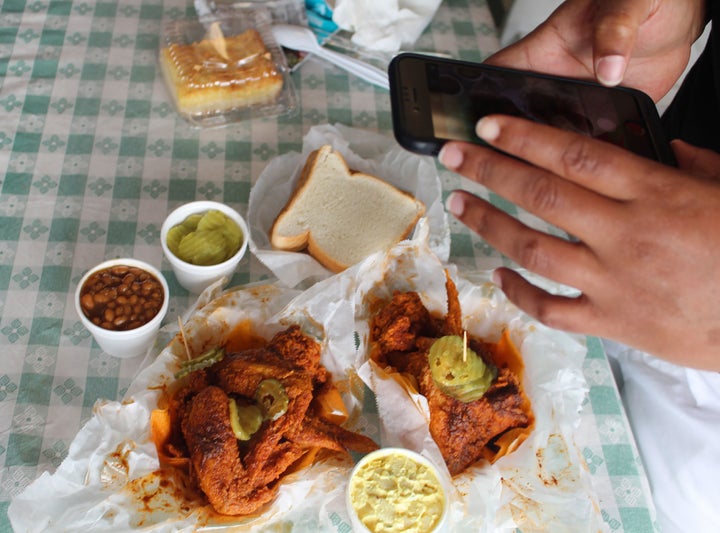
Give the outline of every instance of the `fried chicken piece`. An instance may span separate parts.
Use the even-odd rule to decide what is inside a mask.
[[[248,470],[247,483],[263,483],[267,476],[268,464],[282,438],[291,439],[301,428],[304,419],[313,397],[312,375],[304,372],[300,369],[289,368],[288,364],[279,360],[275,355],[255,351],[233,354],[218,364],[219,368],[216,375],[218,385],[229,393],[252,399],[259,383],[265,379],[277,379],[282,384],[289,399],[287,412],[274,421],[266,421],[250,441],[243,458]],[[263,363],[257,360],[264,357],[276,364]]]
[[[294,367],[303,369],[306,372],[315,375],[319,378],[327,378],[327,372],[320,364],[321,351],[319,343],[310,337],[304,334],[298,325],[293,325],[286,329],[277,333],[267,345],[266,350],[275,353],[280,360],[286,361]]]
[[[222,514],[250,514],[272,499],[276,489],[267,485],[248,485],[245,481],[248,473],[241,460],[238,442],[231,428],[227,394],[220,388],[213,386],[207,386],[193,397],[187,414],[182,421],[182,431],[190,453],[190,457],[199,485],[215,510]]]
[[[493,446],[493,441],[511,429],[529,427],[533,422],[533,416],[518,378],[508,368],[498,368],[498,375],[489,389],[480,399],[465,403],[445,394],[435,385],[428,363],[428,351],[437,338],[447,335],[463,335],[462,319],[457,288],[448,274],[446,284],[448,299],[446,316],[442,319],[433,319],[416,292],[398,293],[371,320],[372,359],[382,366],[413,376],[422,395],[426,397],[430,414],[430,433],[440,449],[451,474],[456,475],[485,456],[486,449]],[[494,364],[491,344],[470,337],[467,344],[488,364]]]
[[[182,433],[181,426],[181,422],[188,407],[188,401],[199,392],[209,385],[206,374],[204,370],[199,370],[190,374],[185,381],[182,387],[171,396],[168,405],[168,413],[171,431],[164,452],[170,457],[188,457],[187,448]]]
[[[378,346],[381,355],[398,351],[403,352],[414,349],[416,338],[424,332],[428,332],[432,327],[433,321],[429,313],[416,292],[401,293],[397,291],[393,296],[391,302],[382,308],[373,318],[371,322],[371,337]]]
[[[311,448],[323,448],[346,453],[351,450],[366,452],[378,448],[374,441],[323,420],[311,405],[316,394],[330,386],[329,373],[320,363],[320,347],[313,339],[303,334],[299,327],[293,326],[275,336],[266,347],[228,354],[219,362],[191,377],[187,386],[179,391],[174,408],[181,421],[182,432],[199,486],[217,512],[230,515],[249,514],[257,511],[275,496],[279,480],[287,470]],[[230,399],[252,403],[259,384],[266,379],[279,380],[288,398],[288,409],[275,420],[266,419],[247,442],[239,443],[232,430],[229,406]]]
[[[353,451],[361,453],[367,453],[378,448],[377,444],[371,439],[363,435],[353,432],[324,420],[318,417],[306,417],[299,432],[293,438],[293,442],[308,447],[315,447],[327,449],[340,452],[346,452]]]
[[[531,420],[523,408],[523,400],[517,378],[507,369],[499,369],[498,376],[486,393],[480,399],[465,403],[445,394],[437,388],[433,379],[425,356],[425,368],[418,379],[421,394],[426,397],[431,415],[429,428],[431,434],[441,451],[451,475],[456,475],[483,457],[483,449],[496,437],[513,428],[527,426]]]
[[[462,313],[459,301],[459,294],[456,286],[446,270],[447,311],[442,328],[442,335],[455,335],[462,336],[463,332],[462,321]]]

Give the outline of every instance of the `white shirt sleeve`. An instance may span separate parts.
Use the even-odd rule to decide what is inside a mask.
[[[618,385],[649,480],[663,533],[707,532],[720,531],[720,373],[685,368],[614,343],[606,342],[605,347],[616,369],[620,370]]]

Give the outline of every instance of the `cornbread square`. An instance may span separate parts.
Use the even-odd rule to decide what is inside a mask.
[[[180,113],[189,115],[210,114],[258,105],[274,103],[283,87],[283,78],[257,30],[249,29],[235,36],[209,36],[198,42],[187,44],[171,44],[161,50],[160,63],[170,91]]]

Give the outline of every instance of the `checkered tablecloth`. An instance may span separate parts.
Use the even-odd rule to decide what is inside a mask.
[[[172,296],[168,318],[181,315],[194,299],[177,284],[159,244],[160,228],[167,213],[180,203],[202,199],[223,201],[245,214],[251,185],[272,158],[292,150],[300,151],[303,135],[313,124],[336,123],[389,133],[391,122],[388,93],[311,57],[292,74],[300,105],[295,116],[252,120],[218,129],[195,129],[175,114],[156,64],[162,20],[193,16],[192,3],[173,0],[84,1],[80,0],[1,0],[0,9],[0,466],[0,531],[11,530],[6,513],[9,501],[42,472],[54,470],[67,454],[70,443],[99,398],[121,399],[143,361],[119,359],[103,354],[80,323],[72,303],[75,286],[85,270],[110,257],[135,257],[161,267],[168,280]],[[646,480],[602,347],[598,339],[590,339],[585,371],[590,388],[577,440],[599,494],[608,531],[655,532],[654,511]],[[494,23],[484,0],[446,0],[414,48],[443,52],[468,60],[482,60],[498,47]],[[451,260],[463,269],[492,268],[507,261],[457,222],[452,222]],[[230,283],[238,285],[271,277],[263,265],[248,253]],[[454,174],[440,170],[445,192],[462,185],[488,196]],[[490,199],[531,225],[544,228],[544,224],[491,194]]]

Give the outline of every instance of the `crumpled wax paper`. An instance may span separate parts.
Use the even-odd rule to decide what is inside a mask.
[[[402,446],[422,453],[439,465],[446,483],[451,479],[428,429],[429,412],[425,398],[418,394],[412,394],[367,359],[369,301],[390,298],[393,291],[418,291],[429,311],[444,316],[447,302],[444,268],[448,268],[458,288],[464,327],[471,334],[493,342],[498,341],[503,330],[507,328],[514,343],[521,352],[525,365],[524,387],[531,401],[536,420],[533,432],[517,450],[492,464],[478,463],[453,479],[451,525],[452,532],[492,532],[521,530],[525,532],[594,532],[606,529],[580,450],[574,444],[573,436],[580,422],[580,411],[587,392],[582,366],[586,351],[585,338],[549,329],[518,310],[490,280],[491,272],[474,272],[464,276],[433,257],[421,238],[395,247],[385,259],[381,269],[367,262],[360,266],[356,311],[356,329],[361,340],[356,363],[361,377],[376,394],[383,446]],[[563,287],[554,287],[545,280],[534,278],[535,282],[559,293],[572,294],[574,290]]]
[[[333,12],[333,20],[340,28],[353,32],[352,42],[367,49],[388,52],[397,52],[404,46],[410,46],[414,44],[432,19],[442,0],[384,0],[380,2],[373,0],[336,0]]]
[[[584,339],[545,328],[516,309],[488,280],[488,272],[471,272],[462,276],[431,252],[428,222],[424,218],[415,237],[303,291],[260,284],[228,290],[219,297],[204,292],[182,327],[194,354],[221,343],[236,324],[250,319],[256,332],[266,337],[296,322],[322,343],[322,363],[330,370],[349,411],[348,428],[366,434],[383,446],[401,445],[420,452],[440,466],[443,480],[451,494],[451,532],[515,531],[586,532],[603,530],[598,504],[573,437],[587,388],[580,369],[585,353]],[[149,433],[149,416],[173,381],[179,362],[186,357],[184,347],[176,335],[154,362],[137,376],[123,402],[99,401],[89,422],[82,428],[70,446],[69,455],[56,472],[43,474],[12,501],[8,513],[16,533],[31,531],[193,531],[224,527],[236,531],[350,531],[344,498],[352,460],[339,455],[285,477],[277,497],[260,515],[250,518],[216,519],[196,496],[178,497],[184,487],[178,480],[157,477],[158,458]],[[464,325],[471,334],[497,341],[503,328],[508,328],[526,363],[525,386],[537,418],[534,433],[514,452],[491,465],[479,464],[451,480],[427,428],[426,404],[421,396],[411,396],[392,379],[385,379],[367,362],[369,298],[389,298],[394,290],[417,290],[430,311],[445,314],[445,267],[456,281],[463,310]],[[375,394],[376,406],[363,381]]]
[[[290,287],[304,287],[316,281],[328,278],[334,274],[306,253],[274,250],[269,241],[269,232],[276,217],[292,195],[304,164],[310,153],[328,143],[344,157],[350,169],[367,173],[383,179],[394,186],[411,194],[424,203],[430,227],[430,245],[435,254],[444,260],[449,257],[450,245],[450,229],[442,201],[441,182],[434,159],[428,156],[420,156],[404,150],[392,139],[382,134],[338,124],[334,125],[325,124],[312,127],[304,137],[302,153],[291,152],[273,159],[262,172],[250,193],[248,211],[248,223],[250,230],[249,250],[284,284]]]

